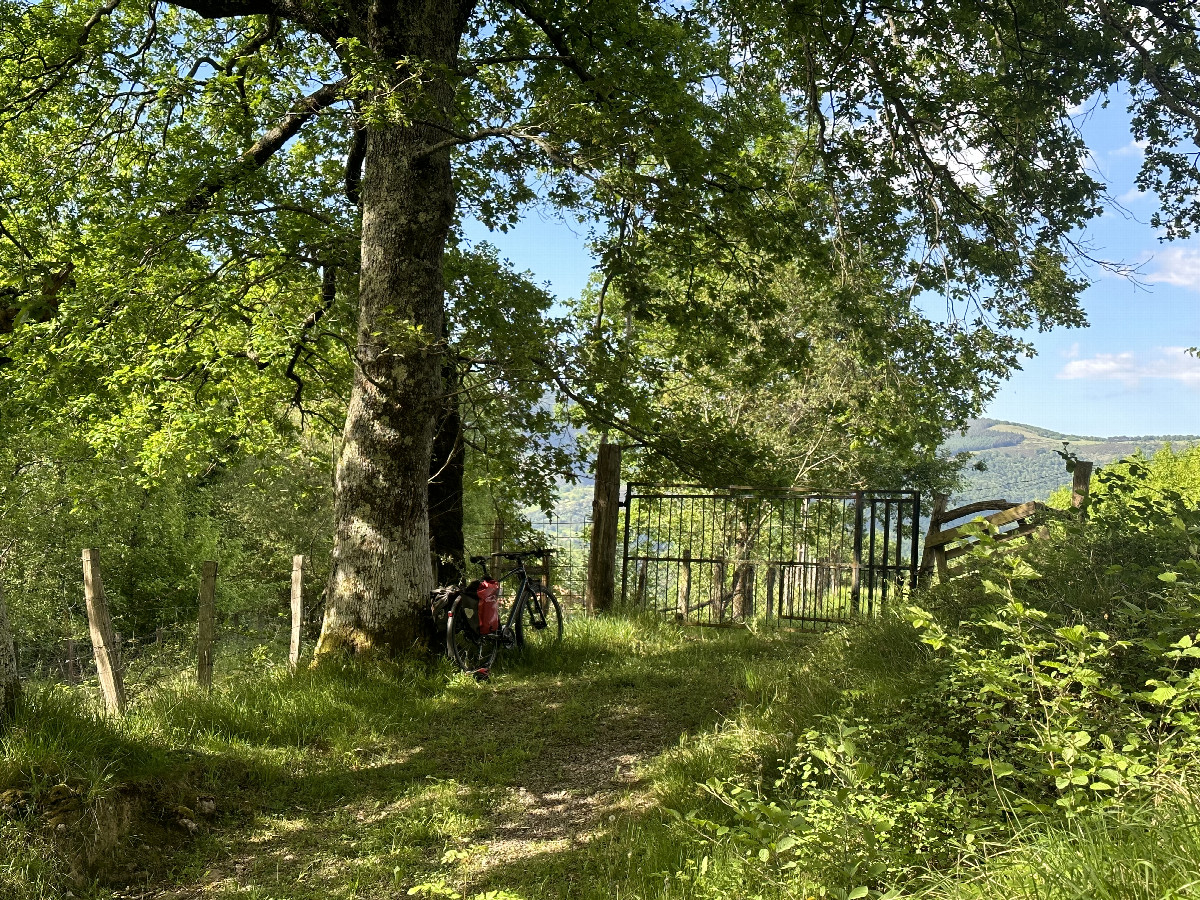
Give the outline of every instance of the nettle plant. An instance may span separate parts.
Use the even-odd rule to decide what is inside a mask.
[[[908,614],[922,641],[949,663],[938,689],[946,695],[970,698],[971,762],[991,775],[998,797],[1018,811],[1047,812],[1054,806],[1069,812],[1121,802],[1162,774],[1182,770],[1197,748],[1200,678],[1195,661],[1200,657],[1200,586],[1191,581],[1200,571],[1196,543],[1200,514],[1177,491],[1148,484],[1149,467],[1136,458],[1100,473],[1089,524],[1062,517],[1052,549],[1039,555],[1052,569],[1057,555],[1096,562],[1096,549],[1114,552],[1117,534],[1139,534],[1151,542],[1129,541],[1132,550],[1156,545],[1184,555],[1150,581],[1145,572],[1155,560],[1142,557],[1109,564],[1102,574],[1116,586],[1107,604],[1073,603],[1072,593],[1089,582],[1060,577],[1050,580],[1025,556],[999,544],[981,527],[975,556],[980,587],[992,603],[976,616],[951,628],[920,607],[909,607]]]

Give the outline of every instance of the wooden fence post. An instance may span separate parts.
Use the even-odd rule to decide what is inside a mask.
[[[81,679],[77,653],[76,642],[73,637],[66,638],[66,650],[67,654],[66,665],[66,670],[67,682],[70,684],[78,684]]]
[[[774,611],[775,597],[775,589],[777,573],[777,567],[772,565],[767,567],[766,580],[766,601],[765,612],[766,618],[770,619]]]
[[[680,620],[686,622],[689,616],[690,610],[691,582],[691,551],[690,547],[683,550],[678,589],[677,615]]]
[[[291,579],[291,631],[288,661],[288,668],[293,674],[297,669],[300,655],[301,641],[301,632],[303,617],[303,555],[294,555]]]
[[[602,612],[613,608],[615,597],[616,555],[620,505],[621,445],[607,443],[607,438],[602,438],[596,464],[592,513],[592,531],[589,552],[585,604],[589,612]]]
[[[552,554],[549,552],[544,552],[542,558],[543,572],[542,581],[543,587],[550,591],[551,588],[551,568]]]
[[[3,591],[3,587],[0,583],[0,731],[4,724],[12,718],[15,713],[20,691],[20,683],[15,649]]]
[[[940,526],[949,501],[949,495],[936,492],[930,516],[929,526],[926,534],[921,563],[918,570],[918,580],[925,579],[932,575],[936,563],[941,577],[946,578],[944,553],[939,556],[935,549],[930,546],[931,539],[941,531]]]
[[[503,552],[504,536],[504,523],[502,519],[498,517],[494,522],[492,540],[492,556],[495,557]]]
[[[647,598],[647,592],[648,570],[649,557],[643,557],[640,562],[635,596],[635,605],[640,607],[645,605]]]
[[[1093,463],[1089,461],[1076,460],[1073,473],[1072,496],[1072,507],[1079,509],[1082,519],[1087,517],[1090,488],[1090,481],[1093,467]]]
[[[213,669],[213,646],[215,634],[215,584],[217,573],[217,562],[205,560],[202,564],[198,603],[199,607],[197,649],[197,680],[200,687],[206,691],[211,690]]]
[[[116,642],[104,592],[101,574],[99,549],[91,548],[82,551],[85,599],[89,623],[89,627],[100,684],[105,705],[109,711],[123,716],[126,709],[126,699]]]
[[[710,604],[709,621],[712,621],[714,609],[716,614],[715,618],[719,622],[723,622],[725,616],[726,596],[725,587],[726,565],[724,560],[718,560],[713,567],[713,578],[710,588]]]

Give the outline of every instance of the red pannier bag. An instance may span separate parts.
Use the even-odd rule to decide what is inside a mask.
[[[499,602],[500,586],[499,582],[488,579],[473,581],[466,589],[478,598],[478,630],[481,635],[493,633],[499,629]]]

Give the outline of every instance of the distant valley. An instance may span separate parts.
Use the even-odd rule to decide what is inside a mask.
[[[972,421],[967,431],[946,440],[941,449],[946,454],[969,452],[973,458],[963,473],[964,486],[952,499],[953,505],[960,505],[978,500],[1005,499],[1015,502],[1045,498],[1058,487],[1071,484],[1071,475],[1066,471],[1064,461],[1055,451],[1062,450],[1064,441],[1079,458],[1092,461],[1097,467],[1142,450],[1147,456],[1169,443],[1180,448],[1200,441],[1200,435],[1155,435],[1099,437],[1061,433],[1033,426],[985,418]],[[561,483],[555,513],[563,523],[581,523],[590,519],[593,491],[591,477],[583,476],[577,484]],[[534,521],[541,518],[535,509],[525,511]],[[983,472],[972,467],[980,461],[986,468]]]
[[[1063,450],[1063,442],[1069,442],[1069,449],[1081,459],[1093,461],[1097,467],[1134,453],[1140,448],[1148,456],[1168,443],[1178,447],[1200,442],[1199,435],[1159,435],[1099,437],[1064,434],[1033,426],[984,418],[973,421],[966,431],[947,440],[941,449],[948,453],[971,452],[975,462],[983,462],[987,471],[978,471],[969,465],[963,472],[964,488],[953,497],[954,505],[989,499],[1005,499],[1016,502],[1044,498],[1058,487],[1069,484],[1072,478],[1066,471],[1064,461],[1055,451]]]

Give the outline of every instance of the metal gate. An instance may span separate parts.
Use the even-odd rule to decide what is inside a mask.
[[[623,601],[697,624],[725,624],[772,617],[820,626],[878,614],[902,586],[916,583],[921,495],[910,490],[810,493],[794,490],[735,488],[715,490],[692,486],[629,484],[625,496]]]

